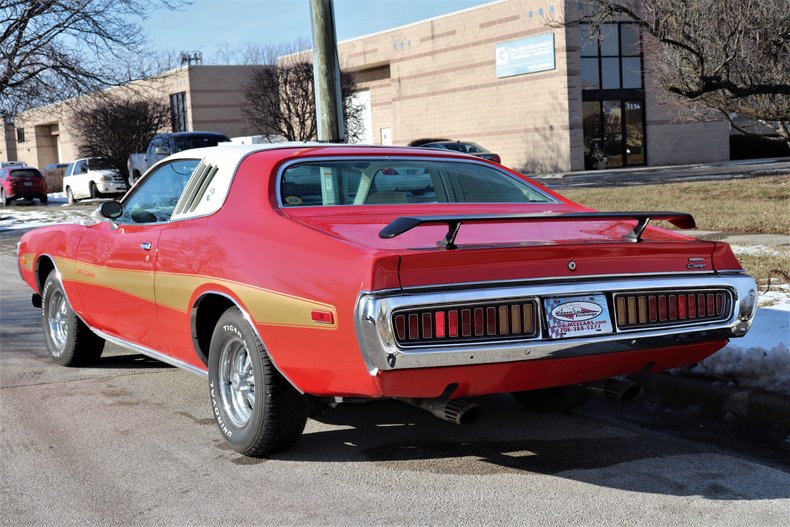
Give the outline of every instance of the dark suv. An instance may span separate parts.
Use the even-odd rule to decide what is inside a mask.
[[[38,169],[27,166],[14,166],[0,169],[0,206],[6,206],[10,205],[12,201],[19,198],[38,199],[42,205],[47,203],[47,185],[46,181]]]

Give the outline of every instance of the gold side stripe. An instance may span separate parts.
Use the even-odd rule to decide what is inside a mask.
[[[78,282],[112,289],[186,313],[191,309],[190,300],[195,291],[204,286],[216,290],[226,289],[234,293],[242,302],[255,322],[259,324],[326,329],[337,329],[337,312],[334,306],[229,280],[212,278],[206,276],[171,273],[157,273],[155,285],[151,271],[141,271],[103,267],[71,259],[55,258],[56,264],[63,280]],[[331,312],[333,323],[320,323],[312,320],[312,310]]]

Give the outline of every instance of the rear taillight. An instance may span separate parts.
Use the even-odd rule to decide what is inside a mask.
[[[492,154],[491,158],[490,159],[494,162],[500,164],[501,164],[501,159],[499,155],[497,154]]]
[[[538,333],[537,314],[537,304],[533,299],[526,300],[476,305],[444,306],[395,312],[392,317],[394,332],[398,344],[405,345],[475,342],[518,339],[535,337]]]
[[[630,293],[618,293],[614,295],[616,321],[619,328],[626,329],[653,326],[663,326],[729,318],[732,303],[730,291],[715,289],[713,290],[689,290]]]

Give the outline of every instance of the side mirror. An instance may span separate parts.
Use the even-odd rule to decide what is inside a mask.
[[[122,205],[116,201],[109,201],[101,204],[99,209],[101,216],[111,220],[115,220],[121,216],[123,211]]]

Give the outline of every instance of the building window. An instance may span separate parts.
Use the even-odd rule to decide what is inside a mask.
[[[623,22],[600,25],[600,35],[593,37],[589,25],[581,23],[581,68],[583,115],[584,156],[586,169],[613,168],[646,164],[645,109],[644,85],[642,70],[643,59],[640,41],[639,25],[633,23]]]
[[[185,92],[180,92],[175,94],[170,95],[171,124],[173,132],[177,132],[188,131],[187,124],[188,120],[187,115],[186,101]]]
[[[24,143],[25,141],[25,132],[24,128],[21,128],[21,127],[16,129],[17,142],[20,143]]]
[[[631,23],[611,23],[601,25],[599,38],[591,36],[589,25],[585,24],[580,25],[582,44],[582,89],[587,90],[610,89],[639,89],[643,88],[642,69],[642,54],[641,50],[638,25]]]

